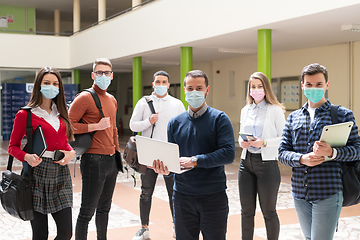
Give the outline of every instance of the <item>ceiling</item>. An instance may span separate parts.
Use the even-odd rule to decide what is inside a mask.
[[[285,51],[331,45],[356,41],[360,41],[360,32],[341,31],[341,26],[345,24],[360,24],[360,4],[305,16],[284,21],[271,23],[251,29],[247,29],[213,37],[166,48],[159,49],[141,54],[142,58],[143,70],[153,69],[157,69],[168,66],[175,66],[180,64],[180,46],[193,46],[193,63],[223,59],[236,58],[252,54],[256,54],[257,48],[257,29],[272,29],[272,48],[273,52]],[[72,16],[73,0],[15,0],[17,1],[0,0],[0,4],[26,7],[35,7],[37,12],[37,18],[49,19],[53,19],[53,13],[55,9],[59,9],[61,13],[61,19],[67,19],[72,22]],[[81,21],[97,22],[97,0],[81,0]],[[107,17],[119,12],[131,8],[132,0],[106,0],[107,6]],[[132,72],[132,58],[135,56],[128,56],[117,59],[111,59],[114,67],[114,70],[118,72]],[[219,49],[233,49],[237,52],[241,51],[244,53],[229,53],[219,52]],[[81,69],[91,69],[91,64],[78,67]]]

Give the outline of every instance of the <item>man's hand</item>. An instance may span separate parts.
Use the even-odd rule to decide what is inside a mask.
[[[154,114],[153,114],[149,117],[149,121],[152,126],[155,122],[159,121],[158,120],[158,113]]]
[[[169,175],[170,173],[170,172],[166,166],[164,168],[163,162],[159,160],[154,160],[153,162],[153,166],[148,168],[150,168],[153,169],[156,173],[165,175]]]
[[[312,167],[312,166],[316,166],[319,165],[325,161],[325,157],[323,156],[319,156],[314,153],[315,152],[310,152],[312,153],[303,154],[299,161],[300,163],[301,164]]]
[[[36,154],[32,154],[26,153],[24,159],[30,166],[34,167],[38,165],[42,162],[42,159],[37,156]]]
[[[97,124],[97,129],[95,130],[103,130],[108,128],[111,127],[110,121],[110,117],[104,117],[106,118],[102,118]]]
[[[192,162],[191,157],[180,157],[180,165],[181,169],[189,169],[194,167],[194,163]]]
[[[321,156],[326,156],[331,157],[333,153],[333,150],[329,144],[325,142],[316,141],[314,144],[313,149],[313,151],[316,155]]]

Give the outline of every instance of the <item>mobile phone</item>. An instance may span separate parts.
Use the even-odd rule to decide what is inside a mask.
[[[62,160],[65,156],[66,155],[62,152],[58,150],[55,150],[54,157],[54,161],[58,161]]]
[[[255,138],[252,134],[244,133],[239,133],[239,134],[242,138],[244,141],[254,141],[256,140],[256,136]]]

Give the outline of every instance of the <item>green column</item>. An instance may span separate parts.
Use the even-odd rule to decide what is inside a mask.
[[[81,70],[77,69],[72,70],[74,71],[74,84],[80,84],[80,71]]]
[[[133,60],[133,110],[138,100],[140,100],[142,96],[142,58],[140,57],[134,57]]]
[[[184,83],[184,79],[187,73],[188,72],[192,70],[192,47],[181,47],[181,77],[180,81],[181,85],[180,95],[181,97],[180,99],[183,103],[185,107],[186,109],[188,105],[188,104],[185,100]]]
[[[258,30],[258,70],[259,72],[263,72],[268,78],[271,82],[271,40],[272,42],[271,37],[272,30],[270,29],[262,29]]]

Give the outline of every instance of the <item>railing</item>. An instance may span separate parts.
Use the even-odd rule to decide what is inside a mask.
[[[110,20],[121,15],[131,11],[136,8],[143,6],[151,2],[155,1],[157,0],[147,0],[138,5],[135,6],[122,11],[106,18],[102,20],[92,24],[73,33],[57,33],[53,32],[33,31],[28,31],[14,30],[0,29],[0,32],[13,33],[29,34],[44,35],[53,35],[66,36],[70,36],[76,33],[78,33],[88,29],[99,24],[100,23]]]

